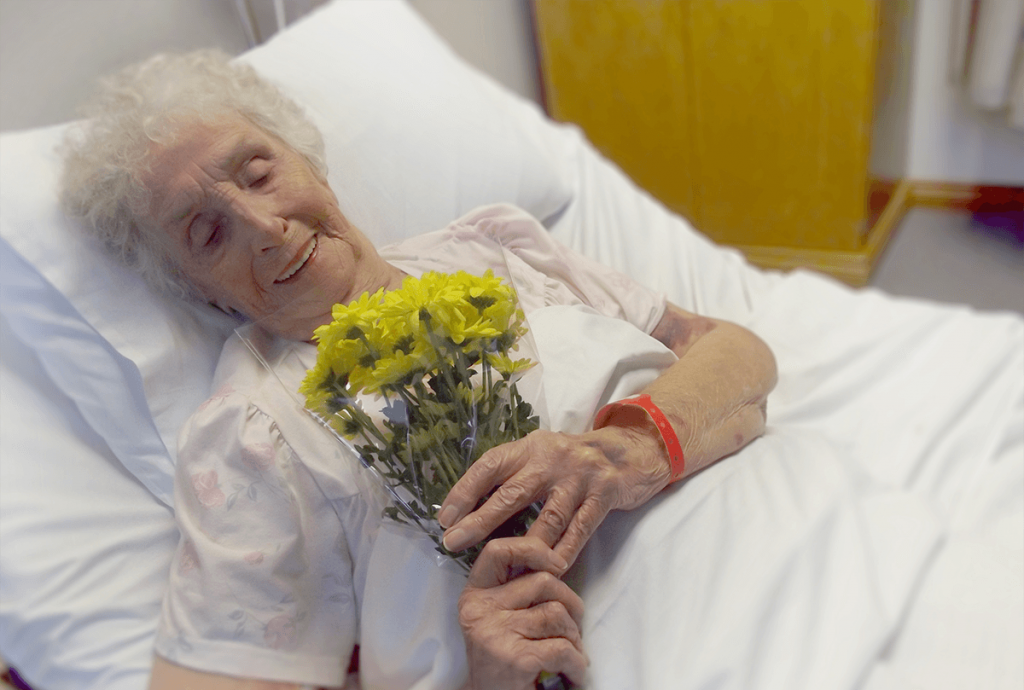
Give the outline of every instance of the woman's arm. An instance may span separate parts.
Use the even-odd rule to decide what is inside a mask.
[[[698,316],[669,303],[665,314],[651,335],[674,351],[680,359],[645,390],[668,417],[683,446],[687,476],[738,450],[763,433],[765,428],[767,397],[776,384],[777,374],[775,359],[767,345],[750,331],[730,322]],[[656,432],[651,424],[648,435],[653,436]]]
[[[344,685],[343,666],[357,632],[348,533],[362,533],[357,518],[320,520],[328,503],[276,420],[265,411],[277,404],[272,396],[257,397],[253,392],[277,388],[256,385],[262,380],[239,374],[186,422],[181,432],[175,482],[175,518],[182,536],[169,570],[169,584],[156,646],[165,656],[156,660],[151,678],[153,690],[167,688],[303,688],[300,680]],[[234,368],[240,355],[250,356],[240,340],[227,347],[220,364]],[[236,658],[223,655],[222,630],[233,630],[231,644]],[[268,376],[259,368],[255,376]],[[284,392],[285,405],[292,402]],[[282,649],[290,650],[286,661]]]
[[[456,552],[478,542],[509,517],[536,500],[545,499],[544,509],[529,532],[555,548],[570,564],[611,509],[635,509],[669,484],[670,468],[667,452],[656,427],[640,409],[624,406],[614,413],[604,428],[576,435],[537,431],[521,440],[487,451],[452,489],[441,508],[440,521],[447,529],[445,545]],[[668,418],[682,445],[687,477],[744,446],[765,431],[765,399],[776,383],[775,358],[765,343],[748,330],[728,322],[695,315],[670,304],[651,335],[673,350],[680,359],[644,390]],[[495,487],[500,488],[475,512],[472,508]]]
[[[231,677],[222,675],[206,673],[178,666],[155,655],[153,669],[148,690],[300,690],[300,686],[292,683],[288,683]]]

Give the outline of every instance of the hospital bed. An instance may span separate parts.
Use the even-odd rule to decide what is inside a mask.
[[[588,604],[585,624],[592,688],[1020,689],[1024,681],[1024,324],[1019,316],[896,299],[872,290],[855,291],[811,272],[773,273],[752,268],[734,251],[716,246],[633,184],[572,126],[552,123],[533,105],[505,91],[459,60],[402,2],[337,0],[293,25],[264,45],[240,56],[304,106],[325,135],[331,184],[349,218],[380,245],[437,228],[482,203],[511,202],[533,213],[562,242],[665,293],[682,308],[741,323],[768,341],[779,361],[779,385],[770,398],[766,436],[635,512],[610,515],[570,576]],[[2,438],[0,465],[0,655],[39,690],[137,690],[145,687],[160,601],[177,535],[171,507],[175,436],[180,425],[206,397],[221,344],[238,324],[220,313],[184,306],[152,294],[69,225],[57,209],[58,145],[67,126],[4,134],[0,140],[0,303]]]

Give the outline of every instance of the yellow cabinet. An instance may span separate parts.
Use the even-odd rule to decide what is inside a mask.
[[[593,144],[643,187],[714,240],[741,248],[753,262],[770,267],[808,266],[823,269],[853,284],[863,284],[888,230],[878,222],[890,222],[905,190],[894,181],[872,181],[868,170],[882,16],[891,0],[534,0],[534,13],[546,107],[554,118],[579,124]]]

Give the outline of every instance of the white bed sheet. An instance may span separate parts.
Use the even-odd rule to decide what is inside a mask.
[[[592,649],[589,688],[604,689],[630,687],[851,688],[893,626],[938,541],[942,526],[925,501],[873,482],[852,456],[822,433],[781,425],[740,453],[663,494],[640,510],[612,515],[593,538],[569,578],[585,601],[584,635]],[[556,428],[579,432],[562,417],[600,391],[581,390],[616,342],[595,334],[587,344],[575,344],[572,332],[603,332],[567,317],[555,325],[532,323],[543,356],[562,361],[574,350],[574,369],[544,367],[545,391],[562,391],[562,404],[549,404]],[[642,344],[630,344],[629,351],[646,352]]]
[[[802,272],[784,276],[750,269],[735,252],[714,246],[635,187],[571,128],[545,123],[523,102],[466,72],[400,3],[343,3],[331,6],[276,44],[299,53],[322,32],[389,27],[416,49],[398,54],[390,79],[401,80],[403,62],[442,49],[429,64],[453,73],[448,100],[473,91],[468,119],[504,112],[503,127],[521,131],[517,151],[462,150],[430,188],[440,203],[415,190],[422,171],[404,167],[380,132],[361,131],[355,142],[367,156],[382,148],[365,223],[403,232],[428,229],[419,222],[446,222],[475,202],[518,201],[542,218],[561,241],[654,287],[687,309],[741,322],[769,341],[780,363],[780,385],[769,401],[769,431],[764,439],[633,514],[610,517],[572,576],[589,601],[586,628],[595,687],[677,688],[1020,688],[1024,683],[1024,338],[1021,318],[894,299]],[[27,317],[28,297],[13,300],[5,283],[3,369],[3,480],[0,484],[0,652],[43,688],[142,688],[158,598],[173,536],[166,509],[127,474],[81,412],[84,402],[64,391],[58,368],[37,366],[41,344],[58,360],[60,342],[36,342],[29,353],[15,346],[5,319]],[[33,149],[49,135],[31,141],[4,136],[3,235],[15,247],[59,220],[52,208],[52,153]],[[58,261],[59,239],[32,255],[3,252],[5,281],[10,260],[29,258],[45,279],[19,290],[60,289],[67,279],[87,279],[95,293],[71,295],[91,345],[112,344],[89,310],[124,298],[124,276],[69,273]],[[174,392],[148,384],[149,411],[125,397],[106,401],[155,418],[148,437],[113,440],[148,444],[156,458],[174,415]],[[484,188],[464,189],[457,173],[467,165],[501,166],[508,155],[515,175],[486,177]],[[296,83],[322,121],[331,121],[331,105],[311,74]],[[159,351],[129,356],[146,381],[159,381]],[[262,61],[285,84],[305,62],[275,62],[273,46]],[[47,211],[20,217],[10,209],[35,194]],[[410,107],[404,142],[414,147],[422,110]],[[166,481],[158,472],[140,481],[166,499]],[[491,119],[479,125],[477,142],[502,134]],[[441,148],[417,151],[410,162],[419,167]],[[535,165],[543,166],[550,186],[531,184]],[[59,301],[45,307],[47,317],[70,306]],[[119,315],[131,327],[138,303]],[[417,90],[436,116],[445,109]],[[458,128],[449,128],[445,147],[458,142]],[[198,326],[220,334],[225,326],[213,322]],[[18,176],[43,185],[17,188]]]
[[[783,276],[747,268],[733,252],[712,247],[630,184],[617,170],[584,145],[577,150],[577,196],[551,230],[556,237],[591,256],[635,275],[686,307],[736,321],[753,329],[771,345],[779,363],[780,383],[769,400],[769,431],[765,439],[694,480],[693,484],[715,483],[715,476],[763,454],[769,463],[791,461],[789,443],[821,444],[808,471],[788,474],[795,499],[824,463],[849,473],[850,512],[861,511],[862,575],[816,601],[840,573],[825,567],[838,539],[806,544],[805,556],[819,556],[817,576],[803,581],[819,593],[798,592],[796,603],[812,601],[821,619],[810,617],[780,636],[770,608],[792,606],[794,591],[779,589],[752,601],[748,588],[761,580],[764,564],[749,563],[747,586],[706,588],[698,610],[748,616],[741,627],[748,653],[735,655],[735,638],[712,650],[697,630],[689,634],[671,626],[649,628],[651,641],[679,664],[640,652],[602,656],[611,673],[631,674],[662,665],[661,683],[707,675],[672,687],[713,687],[1017,688],[1024,684],[1024,411],[1024,325],[1017,314],[980,314],[967,308],[892,298],[871,290],[853,290],[818,275],[798,272]],[[661,549],[658,562],[638,573],[634,554],[615,557],[624,570],[609,579],[626,583],[647,602],[658,602],[689,581],[684,577],[652,582],[661,576]],[[874,628],[850,625],[827,646],[826,624],[842,625],[826,613],[830,606],[862,615],[870,601],[860,599],[861,610],[843,609],[843,601],[857,602],[858,588],[873,579],[883,595]],[[622,630],[644,629],[647,612],[623,605],[606,621],[609,651]],[[726,654],[734,661],[716,675],[704,656],[689,655],[694,646],[711,656]],[[643,534],[648,517],[620,516],[624,530]],[[720,524],[714,533],[731,547],[744,537]],[[809,677],[818,659],[827,659],[828,682]],[[744,592],[743,604],[722,599]],[[794,560],[791,575],[798,576],[803,565]],[[792,677],[776,678],[792,663]],[[684,544],[704,545],[698,536]],[[716,556],[728,571],[728,558]]]

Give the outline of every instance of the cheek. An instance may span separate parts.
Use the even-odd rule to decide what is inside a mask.
[[[229,262],[225,261],[213,267],[206,267],[199,281],[199,285],[207,299],[218,306],[234,308],[249,317],[255,317],[253,310],[258,304],[259,296],[253,286],[252,280],[248,272]]]
[[[337,199],[329,187],[312,177],[307,177],[303,184],[292,189],[292,199],[299,200],[303,213],[307,214],[332,235],[339,236],[346,234],[350,226],[338,205]]]
[[[195,263],[187,258],[176,257],[172,257],[176,272],[181,276],[205,299],[211,301],[212,287],[209,272],[205,271],[199,270]]]
[[[313,215],[316,220],[327,234],[335,238],[345,238],[351,234],[349,225],[347,221],[336,206],[320,203]]]
[[[225,310],[231,308],[245,312],[245,305],[233,294],[217,281],[213,280],[213,276],[208,276],[205,280],[193,281],[206,301]]]
[[[346,243],[336,237],[323,242],[321,260],[317,265],[318,282],[322,285],[339,284],[351,270],[353,262],[351,249]]]

